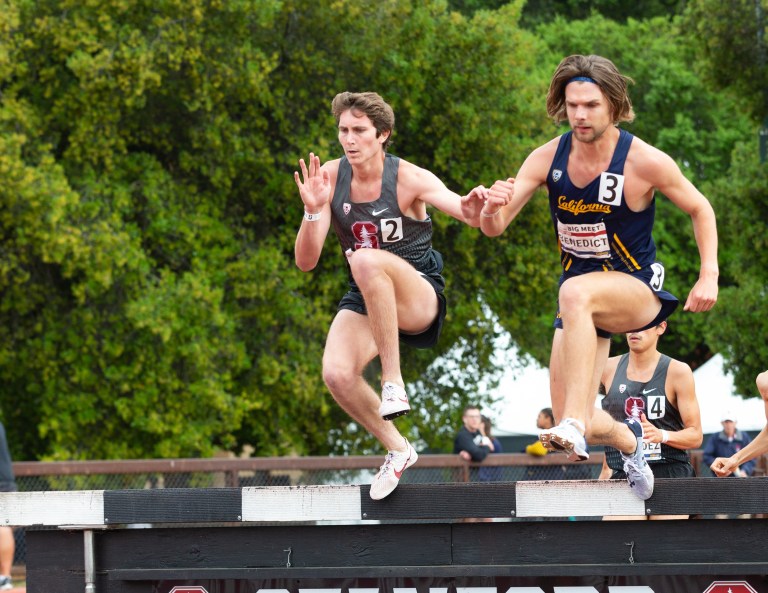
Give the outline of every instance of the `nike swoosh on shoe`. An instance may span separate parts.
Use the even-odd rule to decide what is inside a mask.
[[[405,462],[404,463],[403,467],[398,471],[399,470],[393,468],[394,475],[398,478],[398,480],[401,478],[402,474],[407,467],[409,462],[411,458],[410,449],[409,450],[409,455]]]

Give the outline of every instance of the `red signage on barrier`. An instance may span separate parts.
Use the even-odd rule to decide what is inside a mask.
[[[201,586],[174,586],[168,593],[208,593],[206,589]]]
[[[744,581],[715,581],[703,593],[757,593],[757,591]]]

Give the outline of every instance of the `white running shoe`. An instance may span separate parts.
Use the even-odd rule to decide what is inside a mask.
[[[379,500],[384,498],[390,494],[397,486],[404,470],[415,464],[418,459],[418,454],[405,438],[406,447],[406,451],[388,451],[384,463],[374,478],[370,488],[370,497],[374,500]]]
[[[583,461],[589,459],[589,453],[585,438],[577,426],[582,424],[578,421],[570,418],[565,418],[559,425],[549,429],[544,430],[539,436],[540,441],[544,447],[552,451],[561,451],[565,453],[570,461]]]
[[[635,452],[629,455],[621,454],[624,461],[623,467],[627,477],[630,488],[635,495],[642,500],[647,500],[653,493],[655,477],[650,467],[645,458],[643,447],[643,434],[641,422],[631,419],[626,422],[637,438],[637,444]]]
[[[14,588],[12,581],[10,576],[0,576],[0,590],[10,590]]]
[[[407,414],[411,409],[409,404],[408,397],[403,387],[391,382],[385,382],[382,388],[382,401],[379,408],[379,413],[384,420],[392,420],[400,416]]]

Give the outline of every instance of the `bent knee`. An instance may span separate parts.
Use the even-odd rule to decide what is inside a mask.
[[[352,368],[345,365],[338,364],[332,361],[323,360],[323,379],[327,387],[335,397],[346,393],[354,384],[359,376]]]
[[[587,284],[583,278],[577,277],[568,280],[563,283],[559,291],[558,302],[561,314],[566,315],[576,311],[588,311],[592,303],[591,292]]]
[[[352,275],[358,282],[363,281],[370,275],[381,272],[382,260],[380,250],[363,248],[356,251],[349,256],[347,260],[349,264]]]

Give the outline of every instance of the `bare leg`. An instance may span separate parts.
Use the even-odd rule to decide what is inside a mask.
[[[567,279],[561,287],[559,294],[560,313],[563,321],[562,342],[560,350],[560,371],[567,380],[564,386],[564,401],[563,417],[572,418],[586,424],[586,414],[589,407],[589,400],[595,398],[591,391],[598,352],[597,327],[613,332],[629,331],[647,325],[656,315],[660,309],[659,301],[647,286],[626,274],[615,272],[596,272]],[[587,373],[584,369],[591,369],[594,373]]]
[[[635,436],[627,426],[620,422],[615,421],[611,416],[602,410],[596,408],[595,404],[601,375],[609,353],[610,343],[608,339],[595,337],[596,344],[593,371],[590,381],[589,393],[583,415],[585,419],[586,437],[589,444],[609,445],[625,453],[631,453],[636,449],[637,443]],[[553,339],[552,355],[550,361],[550,381],[553,411],[557,422],[571,416],[565,415],[565,386],[569,378],[562,372],[563,331],[558,329]]]
[[[378,411],[380,401],[378,396],[362,376],[363,370],[376,355],[377,351],[367,317],[347,310],[341,310],[332,323],[328,336],[323,361],[323,377],[332,395],[339,405],[355,420],[379,440],[387,450],[405,450],[405,441],[393,423],[382,419]]]
[[[379,354],[382,368],[382,382],[392,382],[404,386],[400,368],[399,331],[418,333],[427,329],[434,321],[438,313],[438,302],[433,288],[412,266],[397,256],[382,250],[360,249],[348,257],[352,274],[365,300],[371,334]]]
[[[0,575],[9,576],[11,575],[12,565],[15,549],[15,542],[12,527],[2,526],[0,529]]]

